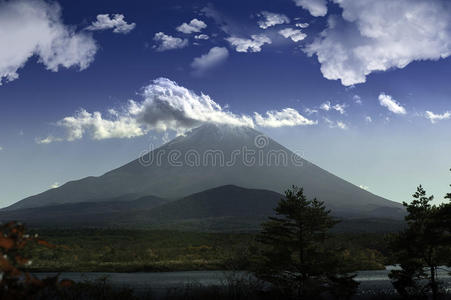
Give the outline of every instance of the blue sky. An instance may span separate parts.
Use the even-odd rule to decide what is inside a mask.
[[[420,182],[440,201],[449,189],[450,175],[451,84],[451,4],[444,0],[357,1],[353,0],[205,1],[63,1],[0,1],[0,44],[9,46],[0,48],[0,105],[0,206],[5,206],[23,198],[69,181],[91,175],[100,175],[135,158],[151,144],[156,145],[203,122],[217,122],[252,126],[292,149],[304,153],[305,158],[363,188],[395,201],[406,201]],[[176,97],[165,97],[172,92]],[[157,110],[163,104],[165,111]]]

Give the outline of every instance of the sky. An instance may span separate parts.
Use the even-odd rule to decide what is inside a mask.
[[[144,151],[206,122],[253,127],[323,168],[369,191],[394,201],[409,201],[417,185],[421,184],[441,203],[451,184],[451,3],[446,0],[373,0],[183,1],[60,1],[32,0],[0,1],[0,207],[79,178],[97,176],[137,158]]]

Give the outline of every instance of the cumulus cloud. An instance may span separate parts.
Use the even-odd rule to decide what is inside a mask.
[[[303,40],[308,36],[300,30],[298,29],[286,28],[279,31],[279,34],[286,38],[290,38],[293,42],[298,42]]]
[[[325,16],[327,13],[327,0],[294,0],[295,4],[309,11],[311,15],[316,17]]]
[[[196,19],[192,19],[189,23],[184,23],[177,27],[176,30],[183,33],[188,34],[196,33],[200,32],[207,27],[206,23],[201,20],[199,20],[195,18]]]
[[[385,107],[390,111],[396,114],[401,114],[403,115],[407,113],[405,108],[398,102],[392,98],[392,96],[382,93],[381,93],[378,98],[381,106]]]
[[[316,55],[321,66],[321,72],[325,78],[333,80],[340,80],[343,85],[347,86],[365,82],[367,75],[377,71],[383,71],[393,68],[403,68],[413,61],[422,60],[435,60],[448,57],[451,53],[451,9],[451,5],[445,1],[437,0],[381,0],[377,1],[333,0],[343,9],[342,17],[331,16],[328,21],[328,26],[315,41],[306,47],[307,54]]]
[[[96,18],[97,20],[92,23],[92,24],[85,29],[93,31],[112,29],[114,33],[126,34],[130,32],[135,28],[136,24],[134,23],[127,23],[124,19],[124,15],[120,14],[111,14],[111,18],[109,14],[99,14]]]
[[[81,70],[86,69],[93,61],[98,48],[96,43],[89,32],[76,32],[74,27],[64,25],[61,16],[61,7],[56,3],[50,3],[40,0],[32,1],[19,0],[15,1],[0,1],[0,52],[0,84],[14,80],[19,77],[18,70],[24,66],[30,57],[36,56],[39,63],[43,64],[47,69],[56,72],[61,67],[77,67]]]
[[[195,35],[194,38],[198,40],[208,40],[209,38],[209,36],[205,34],[198,34],[200,35]]]
[[[263,29],[266,29],[273,26],[288,23],[286,24],[290,23],[290,20],[286,15],[282,14],[273,13],[265,11],[263,11],[258,15],[262,18],[258,23],[259,27]]]
[[[240,38],[238,37],[232,36],[225,39],[233,46],[235,46],[236,51],[239,52],[259,52],[261,51],[261,47],[265,44],[271,44],[272,42],[270,38],[265,35],[261,34],[259,35],[251,35],[251,39]]]
[[[205,72],[223,63],[227,59],[229,55],[229,51],[224,47],[213,47],[205,54],[199,57],[195,58],[191,64],[191,66],[194,70],[194,74],[201,75]]]
[[[290,108],[286,108],[280,111],[270,111],[266,112],[266,118],[258,113],[254,113],[255,119],[257,125],[263,127],[273,127],[294,126],[298,126],[313,125],[317,124],[317,121],[313,121],[306,118],[300,114],[297,110]]]
[[[365,120],[367,123],[372,123],[373,121],[371,117],[369,116],[367,116],[366,115]]]
[[[181,134],[190,129],[206,123],[226,124],[228,125],[254,127],[256,122],[261,127],[272,127],[313,125],[318,123],[304,117],[292,108],[287,108],[280,111],[268,111],[265,117],[255,112],[254,116],[236,114],[228,110],[217,103],[206,94],[198,94],[166,78],[158,78],[144,88],[142,94],[143,100],[139,102],[130,99],[122,109],[111,109],[104,115],[100,112],[91,112],[81,109],[73,115],[63,118],[55,124],[66,131],[65,141],[75,141],[87,136],[95,140],[114,138],[130,138],[142,136],[152,131],[162,132],[171,131]],[[51,136],[37,141],[43,145],[64,139]]]
[[[356,94],[356,95],[353,96],[353,99],[356,104],[362,104],[362,101],[360,96]]]
[[[154,37],[154,41],[158,44],[153,46],[153,48],[160,52],[170,50],[176,49],[180,49],[188,46],[188,40],[186,39],[179,38],[164,34],[163,32],[157,32]]]
[[[449,119],[451,118],[451,112],[448,111],[442,114],[436,114],[430,111],[426,111],[425,116],[428,119],[434,124],[438,122],[439,121]]]

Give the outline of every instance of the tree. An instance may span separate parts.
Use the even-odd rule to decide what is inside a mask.
[[[437,277],[437,271],[440,265],[444,263],[449,254],[448,240],[450,240],[441,220],[439,215],[443,213],[442,206],[431,205],[434,197],[428,195],[421,185],[417,189],[410,204],[404,202],[403,204],[406,208],[408,213],[405,219],[407,223],[407,227],[404,231],[393,237],[390,244],[397,260],[400,264],[402,270],[394,270],[389,275],[393,285],[400,295],[409,299],[417,298],[421,299],[426,298],[430,292],[432,295],[432,299],[437,299],[439,291],[439,283]]]
[[[261,256],[256,265],[255,274],[258,278],[271,283],[283,291],[299,298],[308,297],[314,297],[318,299],[320,294],[326,290],[339,297],[348,298],[356,291],[358,284],[353,280],[353,276],[341,276],[342,267],[335,250],[325,246],[329,230],[338,222],[330,215],[330,211],[326,209],[324,203],[316,199],[308,200],[304,194],[303,189],[294,186],[285,192],[285,197],[280,200],[275,210],[276,216],[270,217],[268,221],[262,224],[262,231],[258,238],[262,245]]]

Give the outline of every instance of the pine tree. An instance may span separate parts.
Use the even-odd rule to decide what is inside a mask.
[[[330,215],[330,211],[326,209],[324,203],[316,199],[308,200],[304,194],[303,189],[294,186],[285,192],[285,197],[280,200],[275,210],[276,216],[270,217],[268,221],[262,224],[263,229],[258,239],[262,244],[263,248],[260,259],[257,264],[255,272],[257,277],[270,283],[287,293],[294,294],[298,297],[319,297],[320,293],[328,289],[331,293],[338,294],[346,298],[351,296],[355,291],[358,284],[353,280],[353,276],[340,276],[341,264],[334,251],[324,246],[328,236],[328,231],[338,222]]]
[[[405,219],[407,223],[407,228],[392,239],[391,243],[391,247],[394,252],[397,259],[401,266],[401,270],[392,271],[389,275],[396,290],[404,297],[410,299],[417,297],[422,298],[427,297],[428,292],[432,294],[432,299],[437,299],[439,291],[439,283],[437,277],[437,268],[444,263],[449,253],[449,249],[447,246],[447,234],[439,215],[443,213],[442,206],[438,207],[431,204],[434,198],[433,196],[427,196],[426,192],[420,184],[412,198],[414,198],[410,204],[404,202],[403,204],[406,208],[408,213]]]

